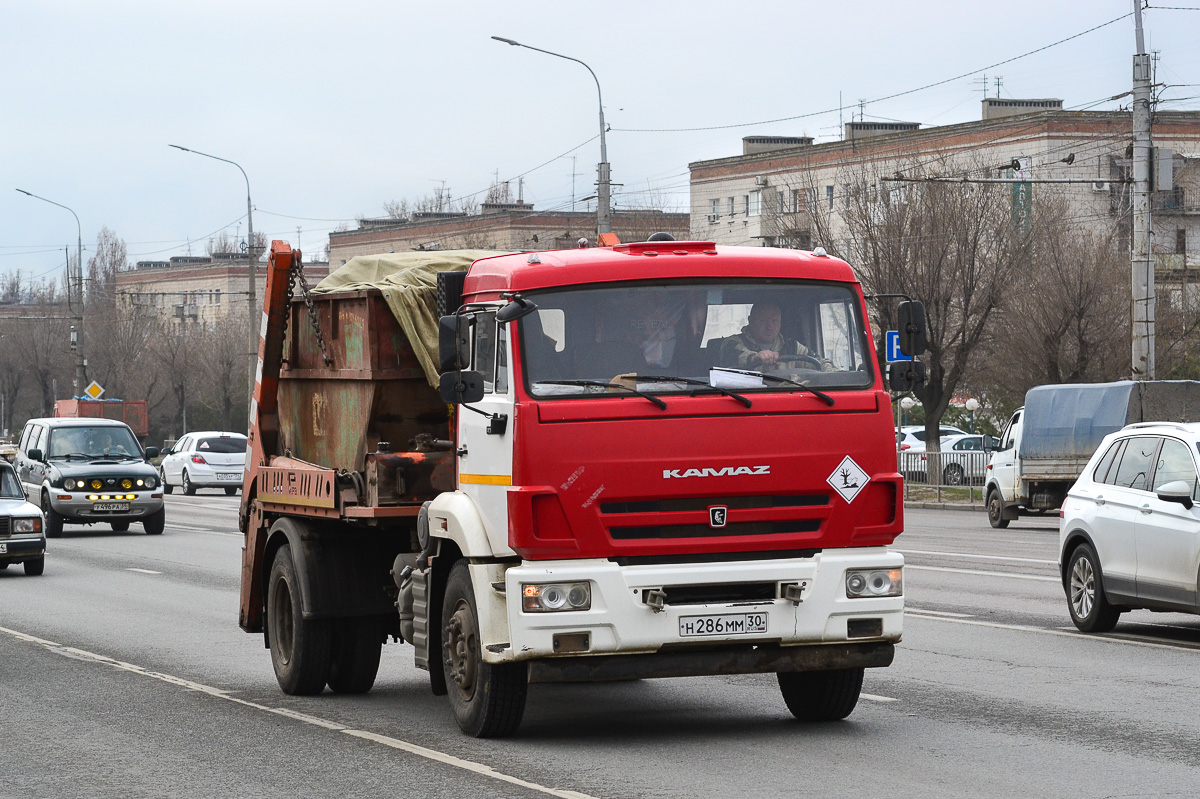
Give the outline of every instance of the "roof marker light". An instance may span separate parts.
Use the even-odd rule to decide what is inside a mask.
[[[818,257],[829,257],[824,247],[817,246],[812,252],[813,256]]]

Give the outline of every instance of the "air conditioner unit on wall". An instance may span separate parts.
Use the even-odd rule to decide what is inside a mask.
[[[755,179],[755,185],[759,187],[763,187],[768,185],[768,181],[767,177],[763,176],[757,176]]]
[[[1107,193],[1110,189],[1110,183],[1107,181],[1101,181],[1097,180],[1090,183],[1093,192]]]

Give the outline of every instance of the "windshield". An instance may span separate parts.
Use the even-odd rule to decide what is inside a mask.
[[[0,497],[9,498],[24,498],[24,494],[22,488],[15,472],[11,467],[5,466],[0,468]]]
[[[142,451],[128,427],[121,426],[74,426],[52,429],[48,450],[48,457],[53,458],[69,457],[73,455],[93,458],[127,456],[140,457]]]
[[[519,322],[527,385],[534,396],[605,393],[607,386],[569,385],[557,381],[614,381],[654,393],[703,391],[705,384],[743,391],[795,391],[792,381],[820,388],[867,388],[874,383],[873,367],[864,353],[866,337],[856,294],[850,286],[787,281],[698,282],[687,284],[634,284],[529,294],[539,309]],[[671,382],[664,378],[686,378],[692,382]]]
[[[242,437],[224,436],[220,437],[209,437],[201,439],[197,446],[198,451],[224,454],[245,453],[247,446],[247,439]]]

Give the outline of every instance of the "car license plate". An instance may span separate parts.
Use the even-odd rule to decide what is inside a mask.
[[[679,617],[679,635],[683,637],[759,633],[767,632],[767,613],[752,613]]]
[[[7,543],[0,542],[0,554],[7,554]]]
[[[100,502],[93,505],[93,510],[98,511],[128,511],[130,507],[128,503],[104,502]]]
[[[242,479],[242,475],[237,473],[217,473],[217,479],[223,481],[236,481]]]

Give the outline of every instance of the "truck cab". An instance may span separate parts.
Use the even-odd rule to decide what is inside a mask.
[[[987,468],[985,495],[986,508],[991,526],[997,528],[1005,528],[1011,520],[1018,518],[1015,499],[1018,495],[1019,479],[1019,450],[1023,426],[1022,421],[1024,406],[1013,413],[1003,430],[999,444],[992,450]]]

